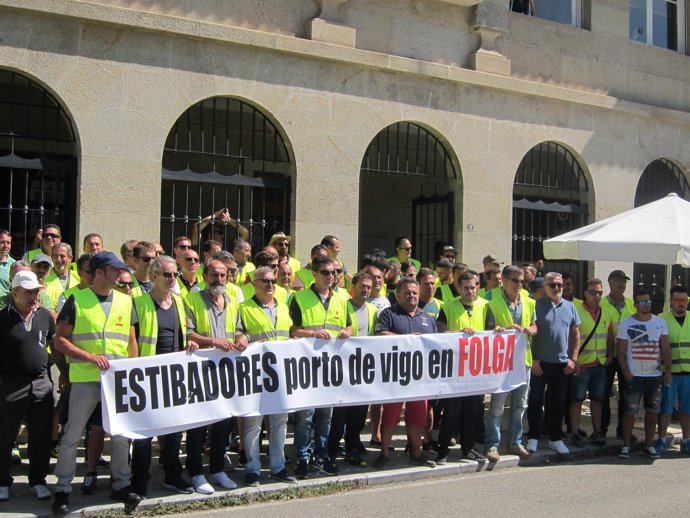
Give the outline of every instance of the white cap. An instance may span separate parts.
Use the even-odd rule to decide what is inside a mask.
[[[12,288],[20,287],[28,290],[32,290],[37,289],[42,287],[37,278],[35,274],[31,271],[21,271],[16,273],[12,281]]]

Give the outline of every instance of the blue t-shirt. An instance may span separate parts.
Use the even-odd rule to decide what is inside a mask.
[[[531,347],[533,358],[550,363],[565,363],[568,359],[568,339],[571,325],[579,326],[581,322],[575,306],[564,298],[556,305],[545,296],[536,301],[535,315],[537,326],[537,333],[532,339]]]

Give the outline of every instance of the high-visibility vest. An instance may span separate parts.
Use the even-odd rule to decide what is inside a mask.
[[[368,335],[366,336],[371,336],[375,335],[375,326],[377,314],[377,308],[371,303],[364,301],[367,309],[368,321]],[[359,328],[355,309],[350,298],[347,303],[347,310],[351,317],[352,322],[353,336],[358,336]]]
[[[446,304],[450,302],[455,299],[456,299],[456,297],[451,290],[451,288],[452,284],[441,285],[441,290],[442,300],[444,304]]]
[[[53,269],[52,268],[45,282],[45,294],[52,303],[54,308],[57,306],[60,295],[66,290],[71,288],[79,284],[80,280],[79,276],[74,272],[68,270],[67,277],[67,282],[65,287],[63,287],[62,283]]]
[[[285,305],[288,301],[289,295],[286,289],[276,283],[274,286],[274,297],[279,304]],[[241,291],[243,295],[243,298],[245,301],[250,299],[254,296],[255,292],[255,288],[252,283],[248,283],[241,287]]]
[[[672,373],[679,373],[690,372],[690,312],[686,312],[685,318],[682,328],[678,323],[671,311],[667,311],[658,315],[667,323],[669,334],[669,342],[671,350],[672,360]]]
[[[184,300],[190,292],[190,288],[188,288],[182,278],[178,275],[177,282],[180,292],[180,297]],[[198,286],[198,291],[203,290],[202,284],[203,280],[198,282],[198,281],[192,286],[192,290]]]
[[[333,291],[335,296],[339,296],[343,298],[347,301],[349,301],[351,297],[349,292],[344,288],[336,287]]]
[[[502,292],[502,288],[498,287],[491,290],[492,294],[492,298],[488,301],[495,320],[496,326],[506,328],[510,327],[514,324],[510,310]],[[534,319],[536,305],[536,301],[521,292],[519,294],[522,309],[520,325],[522,327],[530,326]],[[531,340],[528,338],[525,359],[526,366],[532,367],[532,354],[530,344]]]
[[[69,297],[78,292],[82,290],[81,289],[78,284],[64,291],[62,294],[64,297],[66,302],[69,298]]]
[[[30,250],[26,253],[27,259],[27,260],[30,264],[34,258],[35,257],[40,254],[45,254],[45,253],[42,249],[42,248],[38,247],[40,248]],[[46,254],[46,255],[50,256],[52,254]]]
[[[421,262],[418,260],[411,257],[406,261],[414,265],[418,273],[421,268]],[[396,262],[400,264],[401,264],[401,262],[397,257],[393,256],[386,259],[387,261],[392,262]]]
[[[437,320],[440,313],[440,311],[444,304],[442,300],[436,298],[432,298],[432,301],[426,304],[422,308],[421,304],[419,307],[432,317],[435,320]],[[431,309],[427,309],[429,305],[433,305]]]
[[[598,325],[594,333],[584,349],[581,346],[578,357],[578,363],[581,365],[593,364],[597,359],[602,366],[606,363],[608,330],[613,320],[610,311],[607,311],[600,307],[601,317]],[[582,301],[573,301],[581,321],[580,330],[580,340],[582,345],[593,329],[596,322]]]
[[[610,313],[613,325],[614,337],[617,337],[620,323],[628,317],[636,313],[633,300],[626,297],[624,306],[622,311],[620,314],[617,309],[609,300],[608,296],[601,298],[600,307]],[[617,346],[614,349],[614,357],[617,357]]]
[[[250,342],[263,341],[272,341],[285,340],[289,339],[289,333],[292,323],[287,305],[276,302],[275,306],[276,312],[276,320],[275,327],[262,308],[251,298],[244,301],[239,307],[240,314],[243,325]]]
[[[302,288],[305,290],[309,288],[314,282],[314,276],[312,270],[307,268],[303,268],[296,272],[296,277],[298,277],[302,283],[304,287]]]
[[[136,298],[144,294],[143,288],[141,287],[140,283],[134,274],[132,274],[133,285],[130,297],[135,298]]]
[[[155,305],[150,293],[146,293],[133,299],[137,313],[139,328],[139,335],[137,339],[139,346],[139,356],[150,356],[156,354],[156,346],[158,338],[158,323]],[[180,348],[186,348],[186,317],[183,299],[179,296],[171,293],[173,303],[176,309],[176,313],[182,333],[183,341]]]
[[[91,288],[86,288],[73,294],[76,310],[76,317],[70,340],[76,347],[95,355],[103,355],[110,360],[127,358],[132,309],[132,302],[129,297],[116,291],[112,291],[112,304],[107,318],[96,295]],[[74,383],[83,382],[100,382],[99,368],[95,365],[86,361],[70,358],[70,381]]]
[[[297,272],[301,269],[301,265],[300,261],[293,257],[289,256],[288,257],[288,265],[289,265],[292,272],[292,278],[294,279],[296,276]]]
[[[327,313],[318,295],[311,289],[306,289],[294,293],[295,300],[301,310],[302,322],[302,328],[308,330],[319,330],[324,329],[334,337],[338,335],[341,330],[347,327],[347,304],[344,298],[333,294],[330,298],[328,311]]]
[[[241,272],[237,276],[236,285],[241,286],[245,284],[249,273],[255,271],[256,269],[255,265],[248,261],[243,265]]]
[[[474,302],[471,316],[467,311],[462,303],[461,299],[458,298],[448,303],[444,303],[443,310],[446,316],[447,328],[448,331],[460,331],[465,328],[470,328],[476,331],[481,331],[485,330],[485,323],[489,302],[483,299],[478,299]]]
[[[190,292],[185,301],[194,316],[196,325],[195,332],[201,335],[211,337],[211,328],[210,319],[206,305],[202,297],[201,292]],[[225,308],[226,326],[225,330],[228,337],[232,337],[235,333],[238,310],[238,304],[236,299],[230,299]]]

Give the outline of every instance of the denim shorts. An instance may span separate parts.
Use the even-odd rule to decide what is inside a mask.
[[[679,412],[690,414],[690,374],[672,374],[672,383],[670,387],[664,386],[662,393],[661,413],[671,414],[673,410],[674,404],[677,396],[679,403]]]
[[[578,402],[583,401],[588,391],[590,400],[601,401],[605,400],[605,392],[607,376],[607,368],[603,365],[599,364],[591,367],[581,367],[578,376],[571,376],[571,400]]]
[[[625,414],[637,414],[639,410],[641,400],[644,398],[645,411],[655,412],[659,413],[661,405],[662,385],[662,376],[652,376],[648,377],[634,376],[631,382],[625,382],[625,390],[624,394],[625,410]]]

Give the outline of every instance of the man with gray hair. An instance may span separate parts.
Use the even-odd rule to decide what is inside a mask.
[[[54,246],[52,252],[52,259],[53,265],[45,282],[45,294],[52,304],[53,308],[56,308],[61,294],[66,290],[71,288],[79,284],[79,278],[78,274],[70,269],[70,264],[73,258],[73,254],[71,246],[67,243],[61,242]]]
[[[538,330],[533,339],[531,347],[533,358],[528,405],[528,420],[529,426],[527,450],[531,452],[537,452],[543,414],[544,397],[546,392],[548,412],[546,418],[549,438],[548,447],[555,450],[560,454],[569,454],[570,450],[565,445],[563,441],[562,423],[565,410],[568,375],[577,371],[577,352],[580,337],[579,328],[581,321],[574,304],[562,298],[563,282],[561,273],[551,272],[544,277],[545,287],[545,296],[536,301],[535,311]]]

